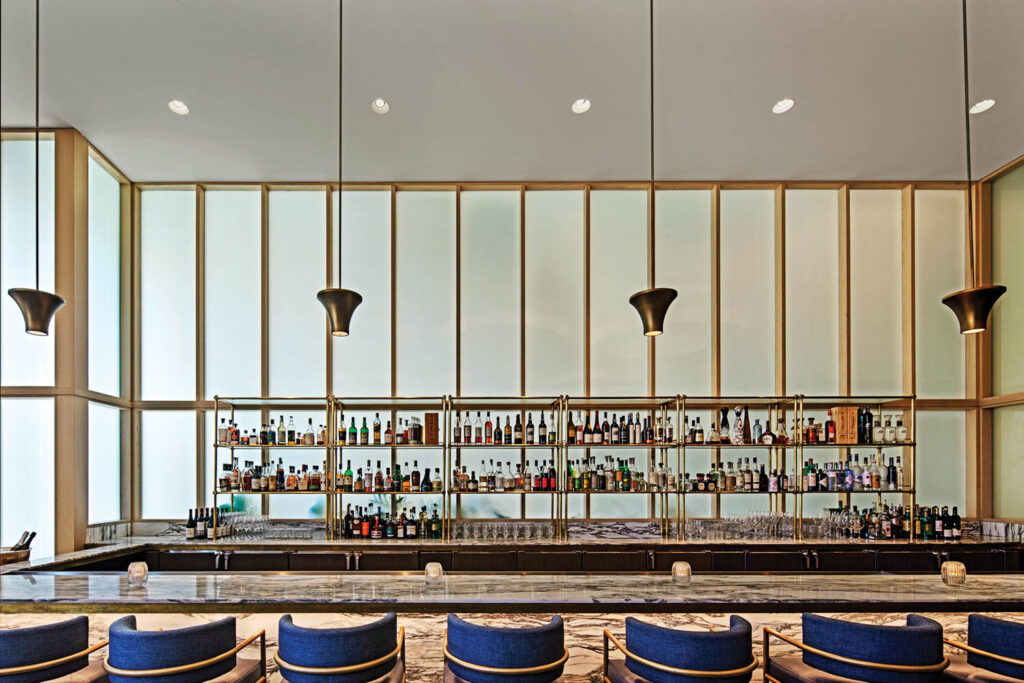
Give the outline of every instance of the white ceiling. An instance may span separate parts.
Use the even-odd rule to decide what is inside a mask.
[[[957,179],[964,176],[960,2],[956,0],[655,0],[657,178],[674,180]],[[646,0],[346,0],[345,5],[345,179],[374,181],[475,180],[642,180],[649,177],[648,5]],[[75,126],[135,181],[316,181],[337,179],[337,0],[43,0],[42,126]],[[979,177],[1024,153],[1024,3],[1020,0],[969,0],[973,101],[992,96],[999,104],[985,114],[972,117],[975,177]],[[4,128],[32,126],[32,0],[2,0],[0,11],[0,121]],[[771,115],[771,104],[787,95],[798,103],[786,116]],[[376,96],[387,97],[393,109],[386,117],[372,113],[368,104]],[[591,112],[571,115],[568,104],[583,95],[594,101]],[[193,113],[176,117],[165,104],[174,97],[188,102]]]

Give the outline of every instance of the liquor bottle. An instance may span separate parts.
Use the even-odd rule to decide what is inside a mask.
[[[836,426],[832,417],[831,409],[828,409],[826,422],[824,428],[824,440],[826,443],[833,444],[836,442]]]
[[[517,413],[516,418],[515,425],[513,429],[513,434],[514,444],[523,444],[523,426],[521,422],[520,415]]]
[[[432,492],[440,492],[442,489],[442,481],[440,472],[440,468],[435,468],[435,475],[432,481]]]
[[[479,444],[483,444],[483,424],[481,419],[481,415],[480,411],[477,411],[476,419],[474,423],[474,443]]]
[[[936,539],[951,540],[951,529],[947,529],[949,522],[948,507],[944,506],[940,513],[937,506],[933,508],[935,535]]]
[[[269,489],[268,474],[268,468],[258,467],[259,479],[259,485],[258,487],[260,491],[266,491]]]
[[[267,432],[267,444],[272,446],[277,444],[277,429],[275,425],[275,422],[272,418]]]
[[[770,492],[778,492],[780,489],[780,483],[778,474],[777,470],[773,469],[771,473],[768,477],[768,483],[767,490]]]
[[[612,444],[611,435],[611,429],[609,424],[607,411],[605,411],[603,421],[601,425],[599,443],[606,444]]]
[[[871,435],[872,433],[871,443],[884,443],[884,428],[882,427],[880,417],[876,415],[873,425]]]
[[[500,445],[504,443],[504,438],[503,431],[501,427],[501,421],[500,417],[496,417],[495,421],[493,438],[492,441],[493,444]]]
[[[951,527],[951,539],[953,542],[957,542],[961,540],[961,519],[958,513],[957,506],[953,506],[949,523]]]
[[[469,481],[467,485],[467,490],[472,491],[479,491],[479,482],[476,476],[475,470],[471,471],[471,475]]]
[[[554,465],[554,460],[550,460],[550,463],[548,471],[548,490],[552,491],[557,490],[557,474]]]
[[[512,444],[512,429],[509,417],[506,414],[505,421],[503,440],[503,444]]]
[[[195,540],[196,536],[197,523],[193,514],[193,510],[189,508],[189,515],[185,527],[185,536],[186,540]],[[21,543],[18,544],[20,547]]]
[[[366,417],[364,416],[362,419],[362,424],[359,431],[359,445],[369,445],[369,435],[370,431],[368,426]]]
[[[420,484],[420,488],[419,490],[424,492],[431,491],[433,487],[432,486],[430,478],[430,468],[425,466],[423,473],[422,479]]]
[[[356,445],[358,442],[358,430],[355,423],[355,419],[353,416],[351,419],[350,426],[348,432],[347,443],[350,445]]]
[[[266,424],[261,426],[259,434],[259,445],[268,445],[269,441],[268,428]]]
[[[537,428],[537,439],[539,444],[545,444],[549,443],[548,438],[547,426],[545,422],[543,411],[540,411],[540,421]]]
[[[590,421],[590,411],[588,410],[585,414],[585,423],[581,422],[584,426],[582,434],[583,434],[582,443],[585,444],[593,444],[593,432]]]
[[[895,443],[906,443],[908,436],[908,432],[907,428],[903,423],[902,418],[897,418],[895,430]]]
[[[885,443],[895,443],[895,427],[891,424],[892,416],[886,416],[883,437]]]
[[[526,425],[525,434],[526,444],[530,445],[534,444],[535,428],[532,419],[532,412],[528,414],[528,420]]]
[[[221,418],[220,423],[217,429],[217,434],[216,439],[218,444],[227,444],[229,441],[229,432],[225,418]]]
[[[452,429],[452,444],[458,444],[462,442],[462,430],[458,412],[455,412],[454,415]]]
[[[386,423],[386,427],[384,431],[383,440],[384,445],[394,445],[394,432],[392,428],[391,421],[387,419]]]
[[[373,437],[373,445],[380,445],[382,436],[381,431],[381,421],[379,417],[379,411],[375,415],[372,425]]]
[[[473,428],[470,417],[469,411],[466,411],[464,419],[462,423],[463,431],[462,438],[462,442],[468,444],[473,443]]]
[[[296,429],[294,424],[294,420],[293,416],[289,416],[289,420],[286,431],[286,439],[284,443],[289,446],[296,445]]]
[[[752,432],[749,417],[748,406],[743,406],[742,427],[742,444],[752,444]]]
[[[490,411],[487,411],[486,416],[486,421],[484,425],[484,431],[485,443],[489,445],[493,444],[494,442],[493,424],[491,419],[491,415]]]
[[[303,435],[303,445],[315,445],[315,434],[313,430],[312,422],[312,418],[309,418],[307,428]]]
[[[904,472],[901,463],[901,456],[896,456],[896,478],[898,490],[903,490],[905,486],[904,481]]]

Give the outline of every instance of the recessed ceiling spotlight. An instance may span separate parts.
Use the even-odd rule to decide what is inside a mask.
[[[190,110],[188,106],[181,100],[174,99],[168,102],[169,109],[174,113],[183,116],[189,114]]]
[[[972,114],[980,114],[992,108],[996,103],[994,99],[984,99],[974,104],[968,111]]]
[[[387,114],[390,110],[390,105],[385,99],[381,98],[376,98],[371,104],[371,108],[375,113],[380,114]]]
[[[775,114],[782,114],[787,112],[792,109],[795,104],[794,100],[790,98],[785,98],[773,104],[772,111]]]
[[[583,114],[590,110],[591,106],[591,101],[586,98],[581,98],[574,101],[571,106],[572,112],[576,114]]]

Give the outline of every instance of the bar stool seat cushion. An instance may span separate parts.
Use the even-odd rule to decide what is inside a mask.
[[[130,670],[149,670],[181,666],[207,660],[231,650],[236,644],[235,618],[231,617],[207,624],[165,631],[141,631],[137,629],[135,616],[125,616],[110,625],[108,662],[112,667]],[[237,663],[234,655],[218,663],[185,673],[155,677],[131,677],[108,674],[111,683],[197,683],[214,680],[226,674],[233,676],[222,683],[244,683],[249,680],[248,659],[242,671],[234,672]]]
[[[971,613],[968,618],[968,645],[987,652],[1024,661],[1024,624]],[[970,665],[1009,677],[1024,680],[1024,666],[1000,661],[973,653],[968,653],[966,658]]]
[[[373,622],[353,627],[335,628],[310,628],[294,625],[291,615],[283,615],[279,621],[279,657],[288,664],[299,666],[319,668],[330,668],[356,665],[383,657],[397,648],[397,614],[392,612]],[[404,671],[400,657],[396,655],[393,659],[364,671],[335,675],[305,674],[281,669],[282,678],[291,683],[363,683],[367,681],[387,680],[396,669]]]
[[[1024,679],[1017,677],[1007,676],[968,664],[968,656],[960,654],[949,655],[950,665],[944,672],[944,678],[948,681],[956,681],[966,683],[1007,683],[1018,682]]]
[[[696,631],[673,629],[650,624],[631,617],[625,618],[626,646],[630,652],[640,657],[665,665],[678,668],[707,671],[724,671],[743,668],[751,664],[753,656],[751,649],[751,624],[741,616],[733,615],[730,619],[730,629],[718,631]],[[683,683],[706,679],[664,672],[628,658],[625,661],[625,668],[652,683]],[[751,679],[752,671],[741,675],[718,678],[714,680],[724,683],[744,683]]]
[[[833,654],[853,659],[896,665],[922,666],[935,665],[943,660],[942,626],[933,620],[914,614],[907,615],[907,626],[887,626],[857,623],[805,613],[802,618],[802,639],[804,644]],[[804,651],[802,657],[804,663],[818,670],[838,676],[871,683],[929,683],[942,680],[942,672],[885,671],[836,661]]]
[[[557,615],[553,616],[548,624],[535,627],[517,628],[503,628],[478,625],[467,622],[453,614],[449,614],[447,640],[449,652],[456,658],[477,665],[500,668],[526,668],[544,666],[560,660],[564,654],[564,630],[562,618]],[[457,678],[470,683],[544,683],[558,680],[562,673],[564,664],[550,670],[533,674],[502,675],[478,672],[446,660],[446,677],[448,670]]]
[[[89,623],[87,616],[80,616],[67,620],[47,625],[12,629],[0,629],[0,668],[12,668],[56,660],[88,649]],[[65,664],[43,671],[0,677],[4,683],[28,683],[55,678],[74,672],[85,667],[88,662],[86,655]]]

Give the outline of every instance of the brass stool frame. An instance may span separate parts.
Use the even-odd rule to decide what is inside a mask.
[[[103,661],[103,667],[109,673],[130,678],[160,677],[189,672],[215,664],[235,655],[241,650],[249,645],[258,638],[260,642],[261,653],[260,658],[261,676],[256,683],[266,683],[266,643],[265,630],[261,629],[229,650],[217,656],[198,662],[171,667],[147,670],[138,670],[120,669],[109,664],[109,654]]]
[[[770,658],[770,637],[773,636],[798,648],[803,651],[835,661],[877,670],[910,673],[922,673],[940,671],[945,669],[951,664],[945,655],[939,663],[928,665],[902,665],[881,663],[854,659],[831,653],[805,644],[766,626],[763,630],[763,655],[765,672],[764,679],[773,683],[781,683],[778,679],[768,673]]]
[[[93,652],[107,645],[109,641],[104,640],[82,651],[53,660],[34,664],[0,669],[0,676],[11,676],[40,671],[55,667],[83,657],[86,657]]]
[[[280,669],[297,673],[320,675],[337,675],[360,672],[382,664],[397,656],[405,663],[405,627],[398,629],[397,642],[395,649],[379,658],[367,662],[337,667],[309,667],[292,664],[280,658],[280,647],[274,651],[274,660]],[[404,672],[401,680],[405,680]]]
[[[709,670],[696,670],[673,667],[646,659],[629,651],[626,646],[615,637],[609,630],[605,629],[603,633],[603,681],[610,682],[608,675],[609,651],[609,641],[629,659],[662,672],[699,678],[723,678],[747,674],[755,670],[758,666],[757,654],[752,652],[752,662],[744,667],[728,670],[713,671]]]

